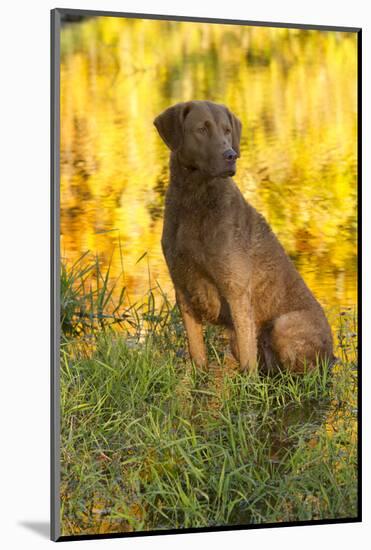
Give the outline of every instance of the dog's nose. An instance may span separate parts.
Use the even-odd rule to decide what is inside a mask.
[[[223,158],[227,160],[232,161],[236,160],[238,156],[236,152],[232,149],[227,149],[223,154]]]

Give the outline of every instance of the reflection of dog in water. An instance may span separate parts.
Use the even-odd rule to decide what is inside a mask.
[[[170,182],[166,195],[166,199],[162,245],[187,334],[191,359],[200,366],[206,366],[207,357],[203,336],[202,322],[223,325],[230,330],[230,341],[232,352],[242,369],[256,370],[257,360],[269,370],[276,362],[296,372],[315,366],[318,359],[332,360],[333,350],[331,331],[322,308],[308,288],[264,218],[244,198],[231,177],[235,174],[241,133],[241,123],[225,106],[206,101],[190,101],[169,107],[155,119],[154,123],[160,135],[171,151],[170,162]]]

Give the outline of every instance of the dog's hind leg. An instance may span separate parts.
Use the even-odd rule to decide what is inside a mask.
[[[315,368],[322,361],[330,361],[333,356],[332,337],[330,328],[325,318],[320,317],[317,312],[305,310],[293,311],[282,315],[274,320],[271,335],[271,340],[272,348],[278,357],[281,364],[288,369],[294,372],[302,373],[306,370]]]

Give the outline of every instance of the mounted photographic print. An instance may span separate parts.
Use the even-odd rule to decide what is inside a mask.
[[[360,370],[358,365],[360,217],[360,80],[361,30],[352,28],[57,9],[52,11],[52,447],[51,512],[53,541],[361,521],[360,416]]]

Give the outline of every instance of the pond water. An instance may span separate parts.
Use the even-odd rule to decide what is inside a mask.
[[[103,269],[110,263],[113,280],[124,271],[123,280],[132,299],[139,301],[156,281],[172,300],[173,291],[160,246],[164,196],[168,180],[168,151],[153,126],[155,116],[174,103],[191,99],[205,99],[225,103],[243,123],[241,155],[235,180],[248,201],[264,214],[315,295],[335,318],[339,308],[356,305],[357,233],[357,202],[356,34],[313,31],[98,17],[63,27],[61,37],[61,249],[64,260],[74,260],[88,250],[98,255]]]

